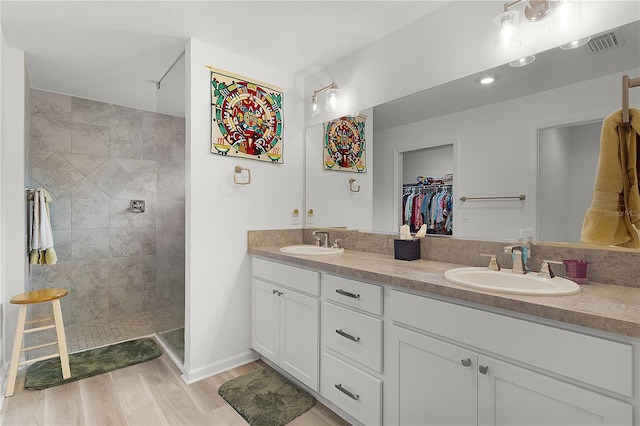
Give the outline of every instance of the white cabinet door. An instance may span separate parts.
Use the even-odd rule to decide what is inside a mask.
[[[290,374],[315,391],[319,391],[319,300],[292,290],[282,289],[280,298],[281,306],[281,321],[280,325],[281,339],[280,366]]]
[[[252,284],[252,348],[268,359],[277,364],[279,363],[280,345],[280,298],[278,295],[280,290],[275,286],[254,278]]]
[[[398,393],[389,396],[398,399],[393,403],[399,406],[397,425],[475,425],[477,420],[477,354],[473,352],[411,331],[393,326],[390,341],[398,355],[396,370],[398,385]]]
[[[585,426],[594,425],[632,425],[632,409],[631,405],[567,383],[485,356],[479,355],[478,360],[478,425],[507,425],[511,426],[524,425],[550,426],[577,425]]]

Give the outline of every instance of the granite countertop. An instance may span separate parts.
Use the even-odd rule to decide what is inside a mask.
[[[632,337],[640,338],[640,288],[596,283],[581,286],[581,292],[575,295],[563,296],[530,296],[505,294],[479,290],[465,287],[445,281],[443,274],[448,269],[469,265],[463,265],[426,260],[402,261],[387,255],[349,250],[340,254],[316,256],[302,256],[285,254],[279,251],[280,246],[249,248],[249,254],[364,280],[368,280],[396,287],[409,289],[457,299],[506,310],[540,317]]]

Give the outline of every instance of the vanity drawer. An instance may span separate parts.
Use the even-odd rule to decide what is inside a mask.
[[[327,347],[357,362],[378,372],[382,372],[382,343],[383,333],[382,320],[338,306],[324,301],[323,308],[323,321],[322,325],[323,335],[323,341]]]
[[[322,362],[321,395],[346,412],[361,423],[367,425],[377,425],[381,424],[382,381],[324,352]]]
[[[397,324],[403,324],[483,350],[499,354],[513,360],[628,396],[633,396],[633,361],[634,353],[632,345],[493,313],[403,292],[392,290],[389,304],[390,318]]]
[[[252,275],[281,285],[287,286],[319,297],[319,272],[292,266],[257,258],[252,258]]]
[[[383,291],[382,287],[377,285],[362,282],[328,274],[324,274],[323,281],[323,293],[327,299],[377,315],[382,315],[383,309],[382,310]]]

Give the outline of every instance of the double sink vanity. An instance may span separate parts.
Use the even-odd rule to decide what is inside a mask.
[[[371,425],[514,424],[558,425],[565,424],[637,425],[640,418],[640,287],[593,283],[579,288],[565,287],[564,278],[543,279],[533,274],[518,276],[507,271],[488,271],[482,258],[472,262],[476,254],[462,254],[461,247],[474,251],[476,243],[434,238],[423,239],[422,259],[410,262],[393,259],[393,236],[329,230],[341,236],[346,249],[315,248],[309,230],[249,231],[249,252],[252,257],[252,347],[270,364],[294,380],[351,423]],[[512,288],[539,290],[539,284],[560,283],[560,289],[521,292]],[[456,262],[441,261],[447,251]],[[428,244],[443,245],[437,251]]]

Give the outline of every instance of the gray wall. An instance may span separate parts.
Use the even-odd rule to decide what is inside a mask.
[[[54,244],[58,257],[57,265],[36,265],[31,267],[30,281],[33,289],[56,287],[68,288],[69,296],[62,299],[65,324],[108,320],[122,315],[174,306],[184,309],[185,132],[184,119],[55,93],[33,90],[31,97],[31,177],[33,187],[44,187],[55,199],[50,205]],[[146,200],[145,213],[132,213],[129,209],[130,199]]]

